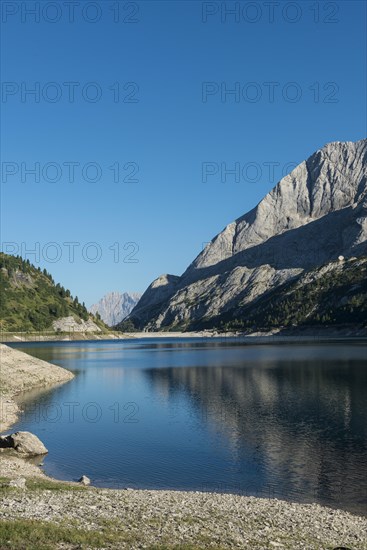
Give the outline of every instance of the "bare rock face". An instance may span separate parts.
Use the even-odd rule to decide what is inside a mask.
[[[195,323],[224,313],[237,304],[249,304],[260,296],[295,277],[304,271],[337,259],[340,255],[346,257],[367,255],[367,139],[356,142],[336,142],[328,144],[298,166],[275,186],[254,209],[230,224],[206,246],[181,277],[163,276],[154,281],[143,295],[138,305],[129,315],[138,329],[157,330],[167,328],[189,329],[195,327]]]
[[[0,448],[12,448],[22,455],[30,457],[34,456],[43,455],[48,453],[48,451],[44,445],[37,436],[29,432],[24,432],[20,431],[9,435],[0,437]]]
[[[124,319],[132,310],[137,304],[141,296],[139,293],[130,293],[126,292],[122,293],[118,292],[110,292],[95,304],[90,307],[90,312],[94,314],[99,313],[102,319],[107,325],[112,327]]]
[[[101,332],[101,330],[90,318],[86,321],[82,320],[76,321],[73,316],[69,316],[58,319],[53,322],[52,326],[55,331],[68,332],[77,332],[84,333],[97,332]]]
[[[159,312],[161,306],[165,301],[169,300],[174,293],[176,289],[177,284],[181,281],[180,277],[168,274],[164,274],[153,281],[146,291],[140,299],[137,305],[133,310],[134,319],[141,318],[140,326],[143,328],[153,314]]]

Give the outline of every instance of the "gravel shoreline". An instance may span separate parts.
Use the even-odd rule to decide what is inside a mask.
[[[118,542],[108,544],[102,548],[124,548],[129,549],[154,548],[247,548],[257,550],[280,548],[280,549],[325,550],[342,546],[355,550],[366,550],[367,519],[338,510],[334,510],[314,504],[295,504],[277,500],[224,494],[189,492],[97,489],[90,487],[77,490],[48,490],[12,489],[3,494],[0,503],[0,516],[2,520],[24,519],[51,522],[58,524],[67,523],[83,530],[104,532],[107,528],[109,533],[118,537]]]
[[[354,550],[367,550],[367,518],[314,504],[300,504],[271,499],[225,494],[177,491],[126,490],[100,489],[92,487],[82,487],[78,484],[59,482],[48,477],[34,464],[17,456],[16,451],[2,450],[0,454],[0,474],[2,479],[0,493],[0,515],[3,525],[12,520],[33,520],[60,525],[65,523],[73,525],[76,529],[106,533],[115,537],[100,548],[132,549],[153,548],[179,548],[184,549],[215,548],[219,549],[240,548],[259,550],[272,549],[331,550],[338,547],[345,547]],[[1,372],[2,390],[6,389],[6,396],[2,396],[8,414],[3,422],[2,427],[16,420],[17,409],[9,416],[9,407],[15,394],[25,388],[48,385],[70,380],[73,376],[70,372],[1,345]],[[27,479],[25,488],[7,488],[8,481],[20,478]],[[86,548],[88,547],[62,543],[54,548]],[[30,484],[35,481],[41,485],[36,489]],[[42,488],[42,483],[46,483],[47,488]]]

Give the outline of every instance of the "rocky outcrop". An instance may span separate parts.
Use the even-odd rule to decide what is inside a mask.
[[[181,277],[163,276],[154,281],[143,295],[138,305],[131,313],[129,317],[138,329],[157,330],[166,328],[189,329],[197,326],[198,321],[217,317],[239,304],[243,305],[252,303],[261,296],[298,276],[304,271],[327,263],[336,259],[341,255],[347,257],[367,255],[367,139],[356,142],[336,142],[328,144],[299,165],[274,188],[254,209],[230,224],[206,246]]]
[[[101,330],[90,318],[86,321],[81,319],[77,321],[72,315],[67,317],[61,318],[53,322],[52,326],[53,330],[63,332],[77,332],[84,333],[97,332],[101,332]]]
[[[38,437],[30,432],[19,431],[15,433],[8,435],[0,437],[0,448],[11,448],[19,453],[24,456],[30,457],[47,454],[49,452],[41,441],[40,441]]]
[[[94,314],[99,313],[103,321],[109,326],[114,326],[125,318],[137,304],[142,295],[138,293],[130,293],[126,292],[122,293],[118,292],[110,292],[95,304],[90,307],[90,312]]]

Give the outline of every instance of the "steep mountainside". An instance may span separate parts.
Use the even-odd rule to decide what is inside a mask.
[[[336,260],[340,254],[346,257],[367,255],[367,139],[356,142],[336,142],[328,144],[299,165],[287,176],[252,210],[228,226],[212,240],[181,277],[162,276],[152,283],[128,318],[137,328],[154,330],[163,329],[188,329],[220,319],[239,305],[243,306],[252,304],[261,297],[299,276],[306,270],[310,270]]]
[[[68,290],[60,285],[55,283],[51,276],[46,270],[42,271],[20,257],[0,253],[0,292],[1,330],[6,331],[27,331],[52,329],[54,321],[67,317],[73,317],[77,324],[81,321],[87,322],[89,327],[91,321],[104,329],[103,323],[89,314],[84,304],[80,304],[77,297],[73,298]]]
[[[90,307],[90,312],[94,314],[98,313],[103,321],[109,326],[114,326],[125,318],[129,314],[139,301],[141,294],[137,293],[130,293],[126,292],[122,293],[118,292],[112,292],[107,294],[95,304]]]
[[[239,303],[218,318],[212,318],[205,322],[198,321],[195,328],[199,329],[216,327],[226,330],[252,330],[280,328],[299,326],[342,325],[346,326],[356,324],[367,325],[367,257],[336,261],[303,273],[299,276],[267,293],[254,302],[246,305]]]

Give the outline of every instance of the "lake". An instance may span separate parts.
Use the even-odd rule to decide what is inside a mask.
[[[17,344],[13,347],[71,370],[77,375],[74,380],[55,389],[23,395],[21,400],[24,412],[13,430],[29,430],[39,436],[49,450],[43,466],[46,473],[62,480],[75,480],[84,474],[91,478],[93,484],[102,487],[126,487],[152,489],[176,489],[229,492],[303,502],[316,502],[365,515],[367,511],[367,343],[332,342],[328,343],[247,344],[238,340],[151,338],[119,341],[38,343]]]

